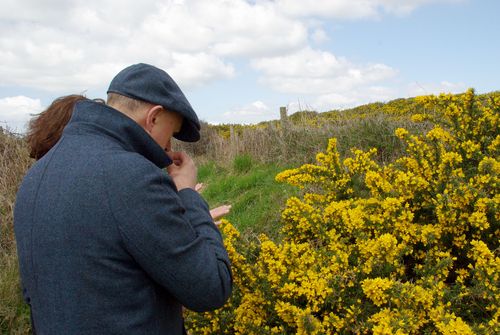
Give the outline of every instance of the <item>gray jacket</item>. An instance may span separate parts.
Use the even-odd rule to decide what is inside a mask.
[[[182,306],[195,311],[206,311],[221,307],[230,295],[232,283],[229,260],[220,233],[211,218],[207,204],[195,190],[185,189],[178,192],[172,180],[163,168],[172,163],[161,147],[134,121],[110,107],[89,100],[78,103],[60,141],[40,160],[27,173],[18,193],[15,209],[15,230],[24,296],[31,307],[34,324],[38,335],[79,334],[183,334]]]

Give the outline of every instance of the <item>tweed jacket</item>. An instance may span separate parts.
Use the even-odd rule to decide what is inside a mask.
[[[99,334],[183,334],[182,306],[195,311],[206,311],[221,307],[230,295],[232,282],[229,259],[219,231],[211,218],[207,204],[198,193],[190,189],[178,190],[164,168],[172,162],[161,147],[134,121],[111,107],[91,101],[78,102],[71,119],[58,143],[28,171],[19,189],[15,206],[14,221],[24,298],[31,308],[34,325],[38,335]]]

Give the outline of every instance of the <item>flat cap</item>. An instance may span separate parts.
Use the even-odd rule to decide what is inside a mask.
[[[164,71],[154,66],[148,64],[140,63],[128,67],[119,72],[112,80],[108,89],[107,93],[115,93],[135,99],[162,106],[167,110],[179,113],[183,118],[183,122],[180,131],[173,136],[181,141],[190,142],[197,142],[200,138],[200,122],[194,110],[179,87],[171,77]]]

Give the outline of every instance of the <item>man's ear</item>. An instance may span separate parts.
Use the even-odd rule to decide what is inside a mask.
[[[154,125],[156,124],[158,116],[163,109],[163,107],[159,105],[157,105],[152,107],[146,112],[145,125],[145,130],[151,133]]]

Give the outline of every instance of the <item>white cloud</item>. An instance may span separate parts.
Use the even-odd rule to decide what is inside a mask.
[[[303,45],[307,40],[307,28],[302,22],[288,18],[283,13],[277,12],[273,2],[265,2],[254,4],[241,0],[226,1],[222,0],[207,1],[199,0],[193,0],[180,3],[168,3],[160,5],[158,13],[151,16],[143,25],[143,30],[146,36],[153,36],[171,49],[181,52],[186,51],[196,52],[209,50],[217,55],[226,56],[245,55],[243,56],[266,55],[292,50]]]
[[[343,109],[355,107],[364,104],[374,102],[386,102],[393,99],[401,97],[401,93],[398,89],[385,86],[364,86],[364,87],[342,92],[333,92],[317,95],[311,95],[296,101],[291,101],[287,104],[288,114],[292,114],[298,111],[308,110],[312,111],[323,112],[338,109]]]
[[[263,102],[258,100],[249,104],[236,108],[233,110],[224,113],[220,118],[209,121],[212,123],[228,123],[249,124],[253,124],[258,123],[262,121],[279,118],[279,111],[275,111],[270,108]]]
[[[285,56],[257,59],[252,62],[253,67],[263,73],[262,82],[275,90],[286,93],[303,94],[326,94],[346,91],[369,84],[378,82],[395,76],[396,70],[384,64],[354,64],[342,57],[338,57],[329,52],[306,48],[298,52]]]
[[[385,89],[385,82],[395,76],[397,71],[388,64],[372,63],[359,64],[330,52],[317,49],[330,38],[326,28],[335,20],[378,18],[384,15],[404,15],[424,5],[441,2],[456,2],[461,0],[318,0],[142,0],[3,0],[0,9],[0,86],[5,87],[27,87],[54,92],[58,95],[104,89],[115,74],[127,65],[139,62],[151,63],[169,71],[183,89],[187,89],[238,76],[240,65],[250,63],[260,76],[260,82],[273,90],[310,98],[310,105],[319,108],[350,104],[354,101],[365,101],[377,96],[381,97],[392,96]],[[245,118],[250,121],[278,117],[276,112],[253,103],[229,112],[226,118]],[[410,87],[409,92],[417,90]]]
[[[307,41],[307,28],[302,22],[290,19],[281,12],[277,11],[273,3],[258,4],[251,6],[247,3],[243,1],[234,1],[232,2],[224,2],[224,6],[229,9],[220,9],[217,16],[213,18],[219,22],[225,22],[217,29],[221,34],[222,37],[214,44],[214,50],[217,54],[226,55],[243,55],[251,57],[260,56],[281,54],[295,50],[303,46]]]
[[[302,101],[289,103],[289,110],[295,111],[302,110],[313,110],[321,112],[328,111],[334,109],[342,109],[355,107],[363,104],[375,102],[386,102],[398,98],[411,97],[423,95],[446,93],[463,93],[468,87],[463,83],[454,83],[446,81],[438,83],[413,83],[402,87],[396,84],[390,85],[385,85],[385,82],[380,85],[362,85],[349,90],[341,90],[315,95],[311,95]]]
[[[376,102],[385,102],[399,97],[399,93],[397,89],[384,86],[366,86],[355,89],[337,93],[336,92],[320,95],[314,98],[313,105],[317,111],[327,111],[333,109],[344,109],[353,107],[367,103]]]
[[[21,133],[25,131],[26,125],[33,114],[40,113],[42,110],[41,102],[39,99],[35,99],[24,96],[15,96],[11,97],[7,97],[0,99],[0,126],[7,127],[12,131]]]
[[[467,90],[467,85],[461,82],[454,83],[447,81],[442,81],[438,83],[420,83],[416,82],[409,85],[408,86],[407,92],[402,93],[408,96],[414,96],[435,94],[446,93],[461,93]]]
[[[339,74],[348,66],[348,61],[343,58],[339,58],[329,52],[309,48],[305,48],[295,53],[281,56],[255,59],[252,63],[255,68],[263,72],[268,76],[291,77],[324,77]]]
[[[117,70],[126,65],[138,62],[148,62],[179,74],[178,82],[185,87],[209,83],[218,79],[231,77],[237,73],[231,60],[238,56],[244,59],[278,57],[306,48],[309,42],[320,43],[329,39],[326,33],[321,27],[321,20],[311,23],[310,17],[344,19],[374,17],[387,12],[408,12],[419,6],[434,2],[459,0],[414,0],[410,1],[382,0],[262,0],[251,1],[239,0],[187,0],[183,1],[175,0],[71,0],[4,0],[0,9],[0,77],[3,85],[17,85],[57,92],[61,90],[79,92],[98,87],[106,87],[109,80]],[[318,59],[322,63],[331,66],[344,61],[332,55],[323,55],[328,59]],[[308,65],[314,68],[322,69],[313,64]]]
[[[458,3],[463,2],[468,0],[407,0],[403,1],[399,0],[374,0],[378,3],[378,7],[385,12],[398,15],[407,15],[419,7],[436,3]]]
[[[376,15],[377,11],[377,1],[355,0],[338,0],[334,1],[330,0],[276,0],[276,4],[280,9],[293,16],[318,16],[340,18],[348,19],[368,17]]]
[[[174,66],[169,68],[169,72],[175,80],[186,86],[193,87],[202,85],[208,83],[214,78],[230,78],[234,76],[235,70],[231,64],[226,64],[217,57],[206,53],[191,54],[183,53],[174,53],[172,57],[174,61]]]
[[[79,0],[72,1],[52,0],[41,1],[27,0],[6,0],[0,10],[0,77],[4,85],[33,87],[49,91],[57,92],[64,88],[68,91],[82,91],[97,87],[106,87],[109,80],[116,71],[126,65],[138,62],[147,62],[182,74],[177,80],[183,86],[188,87],[232,76],[236,72],[228,57],[243,57],[266,56],[289,52],[305,46],[308,39],[308,27],[299,20],[292,19],[277,11],[275,5],[268,1],[251,4],[243,0],[226,1],[222,0],[206,1],[202,0],[170,1],[151,0],[147,1]]]
[[[311,39],[314,43],[319,44],[323,43],[329,40],[329,38],[327,34],[323,29],[319,28],[313,31],[311,35]]]
[[[38,26],[28,23],[21,23],[6,27],[0,37],[0,76],[2,80],[2,85],[13,85],[31,87],[48,91],[82,92],[90,88],[106,84],[105,80],[109,80],[121,66],[119,59],[110,62],[103,57],[96,61],[94,57],[94,50],[99,58],[99,53],[93,47],[92,42],[87,43],[77,35],[73,35],[70,31],[64,31],[48,26]]]
[[[454,2],[460,2],[465,0],[276,0],[276,6],[281,10],[292,16],[302,17],[309,16],[326,17],[330,18],[345,19],[377,18],[386,13],[390,13],[400,15],[404,15],[408,14],[417,8],[424,5],[433,3]]]

